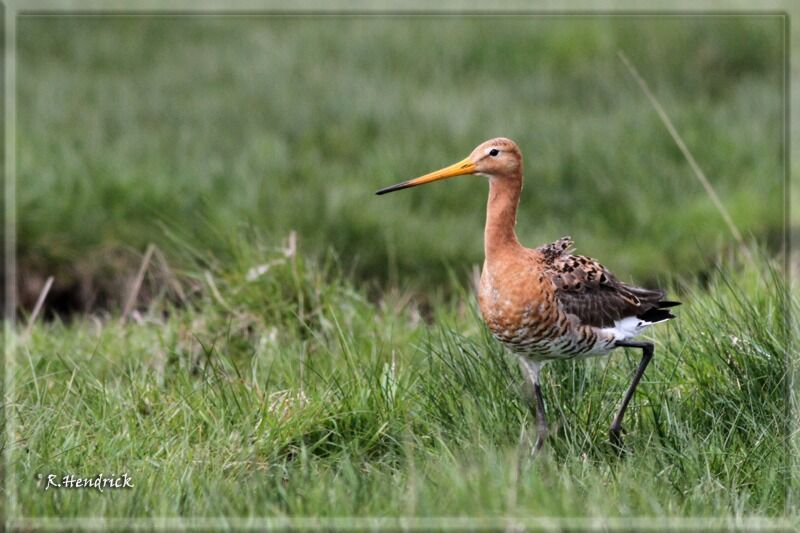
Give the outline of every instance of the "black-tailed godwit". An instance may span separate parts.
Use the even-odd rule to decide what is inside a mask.
[[[525,248],[518,241],[515,231],[517,209],[522,188],[522,156],[516,144],[507,138],[496,138],[478,145],[466,159],[438,171],[376,191],[378,195],[461,175],[476,174],[488,177],[489,189],[484,239],[485,256],[478,296],[482,316],[493,336],[519,356],[522,373],[533,392],[529,407],[536,420],[537,432],[536,450],[541,447],[547,436],[547,426],[540,383],[540,368],[548,361],[606,355],[619,346],[642,349],[642,358],[610,428],[610,441],[620,449],[622,445],[622,419],[639,382],[654,353],[654,343],[634,340],[649,326],[674,318],[668,309],[680,303],[665,300],[665,290],[640,288],[622,282],[592,258],[572,254],[572,240],[568,236],[534,249]]]

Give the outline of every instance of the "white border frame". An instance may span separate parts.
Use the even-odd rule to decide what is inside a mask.
[[[89,15],[95,13],[122,15],[200,13],[212,15],[240,14],[250,12],[268,15],[337,14],[402,14],[431,15],[488,14],[487,5],[479,0],[443,0],[434,11],[425,0],[378,0],[379,5],[369,0],[301,0],[287,9],[286,2],[271,0],[200,1],[176,0],[109,1],[83,0],[74,3],[56,0],[32,0],[21,6],[14,0],[4,4],[5,53],[4,57],[5,153],[4,257],[6,268],[3,335],[5,363],[4,374],[5,445],[4,462],[4,526],[8,529],[151,529],[172,530],[203,529],[367,529],[442,530],[527,529],[560,530],[565,527],[583,530],[619,529],[649,531],[687,531],[721,529],[768,530],[800,529],[800,515],[795,503],[800,450],[800,426],[796,375],[800,367],[793,339],[789,340],[787,395],[792,412],[791,443],[787,454],[792,472],[784,517],[737,516],[705,518],[663,517],[588,518],[582,517],[417,517],[399,518],[377,517],[246,517],[106,519],[102,517],[60,518],[34,518],[19,516],[16,481],[11,466],[14,438],[13,381],[17,339],[16,320],[16,27],[17,17],[42,12],[52,15],[76,13]],[[800,153],[800,144],[790,136],[791,125],[798,123],[800,108],[797,88],[800,68],[793,69],[790,52],[797,50],[800,34],[790,24],[792,16],[800,13],[800,3],[789,0],[668,0],[639,1],[635,0],[571,0],[553,1],[495,0],[491,8],[491,14],[525,13],[531,15],[605,15],[626,14],[688,16],[729,14],[746,16],[785,15],[785,64],[784,91],[786,107],[784,114],[785,213],[786,275],[791,274],[790,197],[789,185],[798,180],[789,167],[791,155]],[[787,307],[787,324],[797,318],[789,316]],[[797,289],[789,280],[789,290]]]

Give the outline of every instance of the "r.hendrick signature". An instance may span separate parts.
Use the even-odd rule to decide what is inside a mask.
[[[106,489],[135,488],[131,479],[126,472],[119,476],[106,476],[101,473],[94,477],[88,478],[82,478],[71,474],[60,476],[53,474],[47,474],[45,480],[45,475],[39,474],[38,479],[46,492],[51,488],[66,488],[70,489],[85,488],[92,488],[102,493]]]

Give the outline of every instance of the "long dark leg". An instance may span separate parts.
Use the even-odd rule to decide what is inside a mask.
[[[619,341],[615,343],[615,347],[621,347],[642,348],[642,358],[635,373],[631,383],[627,390],[620,407],[612,423],[609,433],[611,444],[621,450],[622,444],[622,421],[629,403],[633,396],[640,380],[653,356],[654,350],[654,345],[649,342]]]
[[[537,438],[534,449],[537,451],[542,447],[548,435],[548,429],[544,409],[544,403],[539,380],[540,364],[521,357],[520,360],[520,366],[530,390],[526,397],[531,414],[536,419]]]

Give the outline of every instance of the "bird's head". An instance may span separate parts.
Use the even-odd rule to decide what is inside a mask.
[[[521,173],[522,157],[519,149],[514,142],[507,138],[499,137],[484,142],[477,146],[467,158],[454,164],[423,176],[381,189],[376,194],[383,194],[440,180],[461,175],[474,174],[482,175],[492,178],[500,178],[519,177]]]

